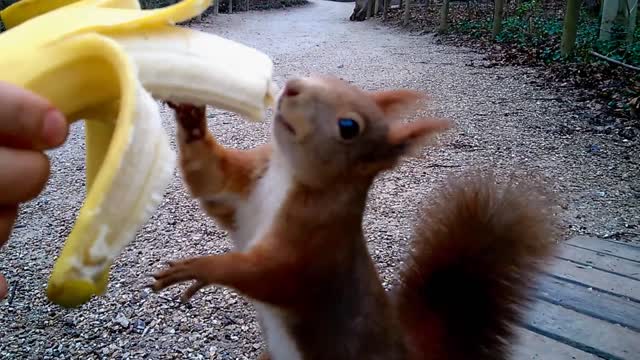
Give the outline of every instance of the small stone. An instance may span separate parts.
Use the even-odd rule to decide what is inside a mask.
[[[143,332],[146,326],[145,322],[141,319],[137,319],[134,323],[134,331],[141,333]]]
[[[212,357],[216,355],[217,351],[217,347],[215,346],[211,346],[209,349],[209,356]]]
[[[119,312],[114,321],[124,328],[128,328],[128,327],[130,323],[128,319],[121,313],[120,314]]]
[[[630,140],[636,139],[637,133],[635,129],[631,127],[627,127],[627,128],[622,129],[619,131],[619,135],[625,139]]]
[[[588,152],[591,153],[597,153],[601,151],[601,150],[600,146],[596,144],[593,144],[589,147]]]
[[[64,326],[69,327],[75,327],[75,323],[73,319],[68,317],[64,319]]]

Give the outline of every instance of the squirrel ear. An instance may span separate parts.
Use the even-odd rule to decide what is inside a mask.
[[[393,117],[416,110],[419,106],[421,102],[428,99],[428,95],[417,91],[405,89],[395,89],[397,90],[376,91],[368,93],[382,111],[386,117]]]
[[[425,118],[410,123],[394,122],[390,124],[387,140],[390,145],[401,147],[404,151],[414,149],[420,146],[428,139],[430,135],[435,135],[451,128],[453,124],[449,120],[434,118]]]

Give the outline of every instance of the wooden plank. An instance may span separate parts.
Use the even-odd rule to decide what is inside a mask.
[[[576,246],[605,253],[627,259],[636,262],[640,262],[640,247],[624,243],[611,240],[598,239],[598,238],[586,236],[576,236],[566,241],[565,243]]]
[[[640,333],[633,331],[629,329],[587,316],[571,310],[540,300],[534,304],[525,321],[525,327],[530,330],[586,352],[608,359],[614,359],[637,360],[640,353]]]
[[[556,259],[547,271],[551,274],[558,276],[607,291],[613,293],[628,297],[636,301],[640,302],[640,281],[624,277],[571,262],[566,260]]]
[[[597,291],[581,285],[560,280],[550,276],[542,276],[538,285],[536,296],[540,299],[571,309],[580,313],[606,321],[614,324],[618,324],[629,328],[640,333],[640,303],[628,300],[628,299]]]
[[[609,255],[603,252],[594,250],[589,250],[579,247],[566,244],[562,244],[559,248],[558,256],[565,259],[568,259],[589,265],[597,268],[631,277],[637,280],[640,280],[640,262],[636,262]]]
[[[601,358],[544,336],[535,333],[526,329],[520,327],[516,329],[517,339],[514,345],[512,355],[509,359],[516,360],[565,360],[569,359],[584,360],[596,360]]]

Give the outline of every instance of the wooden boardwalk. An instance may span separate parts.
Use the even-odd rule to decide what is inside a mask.
[[[524,323],[519,328],[520,336],[513,359],[518,360],[538,359],[543,360],[585,359],[640,360],[640,246],[620,242],[589,237],[575,237],[562,244],[560,252],[541,280],[537,295],[537,300]]]

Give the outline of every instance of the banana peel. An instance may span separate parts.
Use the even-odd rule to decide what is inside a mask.
[[[56,9],[69,5],[87,5],[92,2],[95,6],[121,8],[140,9],[140,3],[136,0],[91,0],[87,1],[79,0],[23,0],[13,4],[2,11],[1,19],[7,29],[15,27],[25,21]]]
[[[196,17],[211,5],[211,0],[185,0],[162,9],[142,10],[135,0],[22,0],[0,12],[0,17],[9,30],[0,35],[0,81],[16,84],[43,96],[64,113],[70,122],[85,120],[86,150],[86,180],[87,194],[75,223],[52,269],[47,288],[47,296],[52,302],[65,307],[77,307],[106,292],[111,265],[124,248],[135,238],[136,233],[158,207],[175,169],[176,157],[161,123],[160,113],[156,99],[210,105],[238,113],[253,121],[263,120],[267,108],[273,104],[276,89],[271,80],[273,64],[268,56],[252,48],[214,35],[179,27],[174,24]]]

